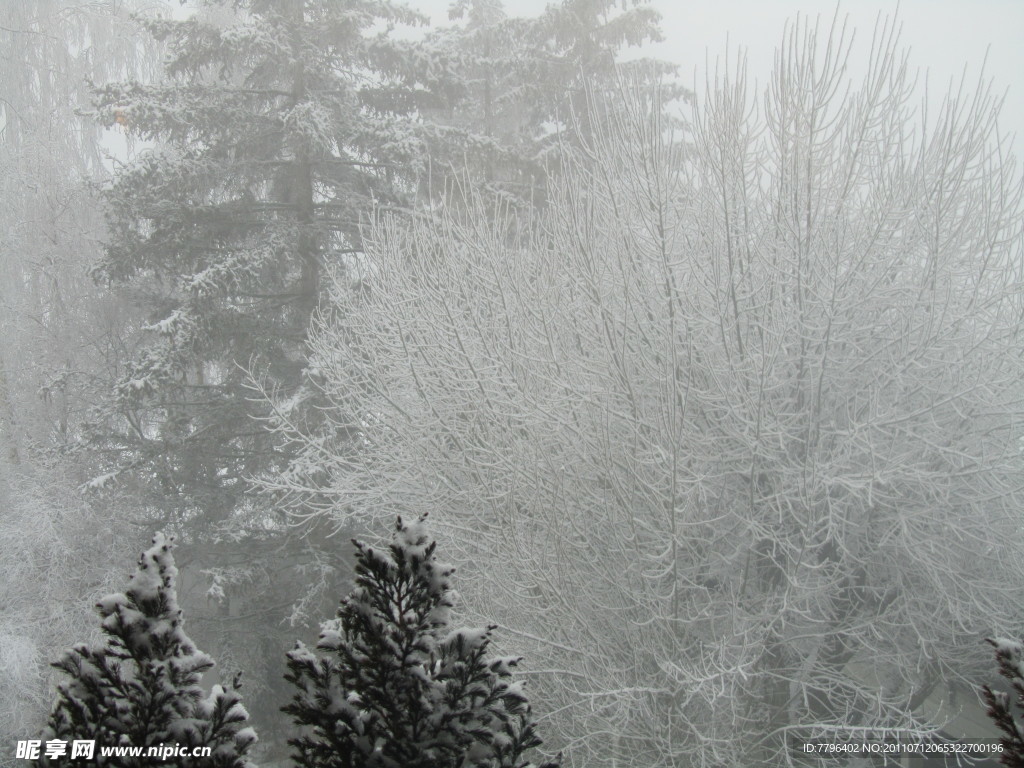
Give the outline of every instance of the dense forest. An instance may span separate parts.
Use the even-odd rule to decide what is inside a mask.
[[[787,25],[769,78],[756,82],[741,65],[709,73],[703,89],[683,88],[671,62],[622,55],[661,36],[658,14],[645,2],[562,0],[529,18],[495,0],[457,0],[445,25],[390,0],[215,0],[179,4],[44,1],[3,4],[0,22],[0,496],[0,765],[84,765],[72,754],[13,754],[28,739],[211,748],[210,757],[103,758],[105,765],[251,766],[726,767],[896,764],[806,750],[812,744],[994,740],[999,729],[1024,749],[997,667],[1021,686],[1024,576],[1024,176],[998,123],[1000,98],[986,82],[924,99],[892,18],[876,23],[863,71],[848,65],[856,41],[840,15]],[[962,724],[989,706],[996,722],[986,731]]]

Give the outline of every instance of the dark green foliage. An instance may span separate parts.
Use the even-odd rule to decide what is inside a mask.
[[[174,758],[160,764],[182,768],[247,768],[246,752],[257,739],[236,691],[214,686],[208,697],[199,685],[203,673],[213,666],[212,658],[197,650],[183,629],[182,612],[178,609],[175,584],[177,572],[171,553],[173,542],[157,534],[150,549],[143,553],[126,593],[107,596],[97,604],[107,642],[97,646],[77,645],[55,664],[69,679],[60,685],[58,699],[50,716],[44,740],[96,740],[96,765],[138,768],[154,764],[153,757],[123,757],[99,758],[99,748],[122,745],[145,748],[163,745],[179,745],[190,753],[196,747],[210,747],[210,758]],[[60,758],[40,759],[38,766],[76,765],[81,761],[67,754]]]
[[[448,631],[449,610],[452,606],[451,568],[435,561],[436,544],[425,533],[423,520],[408,526],[399,518],[391,546],[384,552],[357,541],[356,589],[343,602],[336,621],[322,632],[316,654],[300,644],[288,655],[288,680],[299,689],[285,710],[306,733],[292,740],[297,765],[307,768],[350,768],[370,766],[385,768],[459,768],[465,766],[520,768],[530,765],[523,754],[541,744],[524,694],[510,676],[519,658],[487,658],[492,629]],[[541,768],[557,768],[557,763],[547,763]]]

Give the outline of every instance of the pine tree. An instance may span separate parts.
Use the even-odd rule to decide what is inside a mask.
[[[426,535],[423,518],[409,526],[399,518],[390,547],[386,552],[357,541],[356,589],[342,604],[336,621],[324,627],[316,654],[299,643],[288,655],[288,680],[299,689],[285,710],[297,724],[312,730],[292,741],[297,765],[307,768],[350,768],[368,766],[390,768],[458,768],[462,766],[521,768],[530,765],[523,754],[541,744],[520,684],[510,679],[519,657],[487,658],[493,628],[448,630],[449,612],[452,606],[451,568],[435,560],[436,543]],[[541,768],[557,768],[558,763],[546,763]]]
[[[1024,705],[1024,647],[1018,642],[1005,639],[986,640],[995,648],[1000,674],[1010,680],[1015,696],[1011,697],[1009,693],[994,690],[986,684],[983,688],[983,695],[988,707],[988,714],[1004,734],[1001,740],[1003,751],[999,757],[1001,763],[1009,768],[1024,768],[1024,722],[1020,713]]]
[[[107,642],[94,646],[78,644],[53,665],[70,678],[62,684],[43,739],[95,740],[96,747],[120,745],[142,747],[177,744],[188,750],[209,746],[212,755],[201,758],[180,757],[162,762],[165,766],[235,768],[250,766],[244,755],[257,738],[253,730],[245,725],[248,717],[237,692],[215,685],[208,696],[199,685],[202,674],[213,666],[212,658],[197,649],[184,631],[182,613],[177,604],[175,583],[177,572],[172,555],[173,540],[158,534],[142,557],[125,593],[106,596],[97,605]],[[118,757],[102,764],[124,768],[134,768],[152,764],[154,758]],[[59,766],[77,764],[68,754],[58,758],[41,758],[39,766]]]
[[[238,511],[249,478],[274,472],[284,459],[255,417],[267,415],[248,386],[254,376],[283,401],[299,404],[307,327],[318,302],[324,271],[354,269],[358,262],[361,225],[379,209],[404,208],[409,203],[424,144],[413,117],[417,109],[437,104],[440,72],[418,47],[396,41],[375,27],[422,23],[420,15],[384,0],[312,0],[215,2],[205,15],[144,23],[168,51],[164,83],[115,82],[96,89],[95,115],[105,125],[155,145],[119,169],[105,194],[109,234],[105,257],[95,270],[96,277],[129,293],[147,311],[146,336],[115,385],[112,406],[93,421],[92,442],[115,458],[104,470],[125,483],[138,482],[165,518],[211,528]]]

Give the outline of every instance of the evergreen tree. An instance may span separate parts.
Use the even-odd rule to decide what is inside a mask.
[[[299,644],[288,656],[288,678],[299,690],[285,710],[298,725],[311,728],[311,733],[292,739],[297,764],[306,768],[350,768],[368,766],[387,768],[457,768],[464,766],[519,768],[529,765],[523,754],[541,743],[520,685],[509,678],[520,658],[487,658],[492,629],[448,631],[453,594],[450,582],[453,569],[435,560],[436,543],[426,535],[423,518],[409,526],[399,518],[390,548],[386,552],[357,541],[356,589],[342,604],[336,621],[324,628],[318,646],[321,656]],[[557,763],[546,763],[542,768],[557,768]]]
[[[126,592],[107,596],[97,604],[107,642],[98,646],[76,645],[55,666],[70,678],[62,684],[44,738],[65,740],[94,739],[98,747],[122,745],[140,747],[177,744],[189,751],[209,746],[212,755],[200,758],[182,757],[165,761],[166,766],[240,768],[250,765],[244,755],[256,739],[254,731],[245,725],[248,717],[237,692],[215,685],[207,697],[199,684],[202,674],[213,666],[212,658],[197,649],[184,631],[182,613],[177,604],[175,583],[177,572],[171,552],[174,541],[158,533],[150,549],[143,553]],[[115,757],[102,764],[122,768],[134,768],[152,764],[152,757]],[[67,754],[57,758],[41,758],[39,766],[71,765],[78,762]]]
[[[147,337],[117,383],[110,412],[95,420],[92,442],[114,457],[105,471],[137,479],[165,520],[180,520],[209,529],[238,512],[248,478],[275,471],[283,458],[253,416],[266,415],[246,387],[253,375],[282,399],[298,404],[307,327],[318,302],[323,271],[354,268],[360,248],[360,224],[377,209],[406,206],[424,145],[411,115],[441,97],[419,47],[395,41],[376,27],[421,23],[421,16],[384,0],[216,1],[205,16],[145,22],[148,29],[168,50],[165,82],[151,85],[123,81],[96,89],[96,115],[104,124],[156,145],[117,172],[105,195],[110,233],[105,257],[94,273],[100,280],[125,288],[148,311]]]
[[[1024,722],[1019,711],[1024,707],[1024,649],[1019,642],[1003,639],[989,639],[988,642],[995,647],[1000,674],[1010,680],[1015,696],[1011,697],[1009,693],[994,690],[986,684],[983,688],[983,695],[988,707],[988,714],[1004,734],[1001,740],[1003,751],[1000,756],[1000,762],[1009,768],[1024,768]]]

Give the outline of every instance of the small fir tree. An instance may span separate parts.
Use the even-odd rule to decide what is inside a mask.
[[[244,768],[250,765],[244,756],[257,737],[247,724],[248,716],[237,692],[215,685],[207,697],[199,684],[202,674],[215,664],[210,657],[197,649],[183,630],[182,612],[178,609],[175,585],[177,574],[172,555],[173,539],[157,534],[150,549],[143,553],[126,592],[105,597],[97,605],[107,642],[94,646],[78,644],[54,665],[71,679],[59,685],[59,696],[50,716],[44,740],[95,740],[96,747],[121,745],[139,747],[178,745],[189,754],[197,747],[210,747],[210,757],[177,757],[161,761],[162,765],[184,768]],[[131,768],[152,764],[151,756],[100,758],[96,751],[97,765]],[[66,755],[37,762],[42,766],[61,766],[81,762]]]
[[[1015,694],[1016,708],[1008,692],[994,691],[987,684],[983,688],[983,694],[988,707],[987,712],[1004,735],[1001,740],[1003,751],[1000,756],[1000,763],[1011,768],[1024,768],[1024,723],[1021,719],[1020,709],[1024,707],[1024,649],[1020,643],[1002,638],[986,640],[995,647],[1000,674],[1010,680]]]
[[[530,764],[523,755],[541,742],[520,684],[510,679],[519,657],[487,658],[493,628],[448,630],[453,593],[450,582],[453,569],[434,560],[436,545],[424,531],[424,518],[409,526],[399,518],[388,552],[357,542],[356,589],[342,603],[335,621],[325,625],[315,654],[299,643],[289,655],[286,679],[299,689],[285,711],[297,724],[310,730],[292,741],[297,765],[306,768],[351,768],[367,766],[386,768],[458,768],[462,766],[486,766],[490,768],[524,768]],[[541,768],[557,768],[558,763],[546,763]]]

